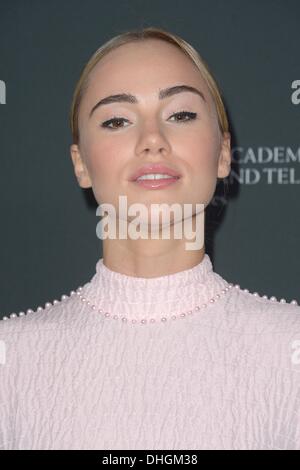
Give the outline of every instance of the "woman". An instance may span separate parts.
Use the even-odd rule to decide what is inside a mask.
[[[215,272],[204,245],[197,249],[186,249],[187,236],[179,238],[103,238],[103,257],[97,262],[94,277],[82,287],[34,312],[15,314],[1,323],[0,336],[6,347],[6,362],[1,367],[2,383],[1,396],[0,445],[9,449],[300,449],[299,373],[300,311],[296,301],[289,303],[250,292],[228,282]],[[139,32],[133,31],[118,35],[96,51],[83,70],[74,93],[71,114],[73,141],[70,151],[76,177],[82,189],[91,187],[98,203],[106,203],[115,208],[118,221],[132,221],[130,214],[121,213],[118,208],[120,195],[126,196],[127,206],[137,203],[151,210],[156,203],[200,205],[192,214],[193,228],[214,195],[217,180],[228,177],[231,163],[230,136],[226,114],[219,90],[205,63],[193,47],[177,36],[157,28],[147,28]],[[167,180],[156,180],[152,172],[172,176]],[[177,225],[183,221],[173,216],[169,225]],[[160,234],[163,227],[160,219],[158,225]]]

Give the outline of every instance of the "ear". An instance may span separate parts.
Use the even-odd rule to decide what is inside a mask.
[[[228,176],[230,172],[231,168],[231,147],[230,143],[231,139],[231,136],[229,132],[224,132],[222,137],[221,150],[218,163],[218,178],[224,178]]]
[[[73,143],[70,147],[70,153],[74,168],[74,172],[81,188],[90,188],[92,185],[90,177],[88,171],[81,155],[80,152],[78,145],[74,144]]]

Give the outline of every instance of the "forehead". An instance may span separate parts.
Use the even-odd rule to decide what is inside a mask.
[[[99,61],[90,74],[91,79],[104,75],[109,71],[117,71],[122,72],[122,76],[129,74],[133,80],[135,74],[138,78],[145,77],[144,72],[150,73],[155,67],[155,72],[166,75],[172,73],[180,74],[185,76],[190,75],[194,75],[201,79],[201,75],[194,63],[185,53],[175,46],[164,41],[156,39],[149,39],[142,42],[137,42],[125,44],[110,52]]]
[[[197,87],[201,89],[209,102],[209,90],[200,72],[191,59],[175,46],[164,41],[153,39],[142,42],[125,44],[110,52],[102,58],[90,73],[89,78],[89,83],[86,95],[87,101],[98,99],[107,95],[124,92],[130,92],[141,96],[141,100],[145,94],[151,99],[157,97],[159,89],[181,83]]]

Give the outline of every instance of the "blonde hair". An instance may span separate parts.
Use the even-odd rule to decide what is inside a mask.
[[[90,72],[101,59],[111,51],[122,45],[138,41],[143,41],[149,39],[161,39],[176,46],[190,58],[199,70],[210,91],[216,107],[219,128],[222,134],[229,131],[229,127],[227,115],[220,91],[218,86],[210,71],[208,66],[204,60],[192,46],[184,40],[178,36],[160,28],[152,27],[147,27],[140,30],[133,30],[125,32],[112,38],[99,48],[95,52],[83,68],[81,74],[74,91],[70,113],[70,125],[74,144],[79,144],[79,127],[78,123],[79,109],[84,94],[88,87],[88,81]]]

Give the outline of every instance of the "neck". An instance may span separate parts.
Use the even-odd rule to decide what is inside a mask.
[[[168,319],[189,312],[197,313],[205,305],[210,307],[215,299],[222,299],[222,292],[229,284],[214,271],[209,256],[205,253],[203,259],[192,267],[169,274],[152,277],[131,276],[123,273],[118,270],[112,270],[104,264],[103,257],[96,263],[96,273],[89,283],[82,288],[82,294],[98,312],[99,308],[111,318],[115,315],[119,318],[123,317],[130,321],[143,322],[160,321],[163,317]]]
[[[152,278],[171,274],[190,269],[199,264],[204,258],[205,253],[204,236],[204,215],[203,212],[189,219],[185,219],[166,228],[166,232],[160,231],[158,239],[151,238],[151,233],[145,233],[145,238],[140,237],[135,240],[130,237],[120,238],[108,238],[103,240],[103,264],[109,269],[130,276],[148,278]],[[182,230],[181,237],[175,238],[174,234],[179,224]],[[187,235],[188,233],[190,237],[188,240]]]
[[[150,253],[144,250],[131,250],[129,244],[123,245],[121,244],[117,247],[111,244],[103,250],[103,264],[109,269],[129,276],[147,278],[151,278],[163,276],[179,272],[190,269],[199,264],[204,259],[205,253],[205,246],[201,250],[193,251],[182,251],[182,245],[175,247],[169,247],[169,250],[159,250],[154,253]]]

